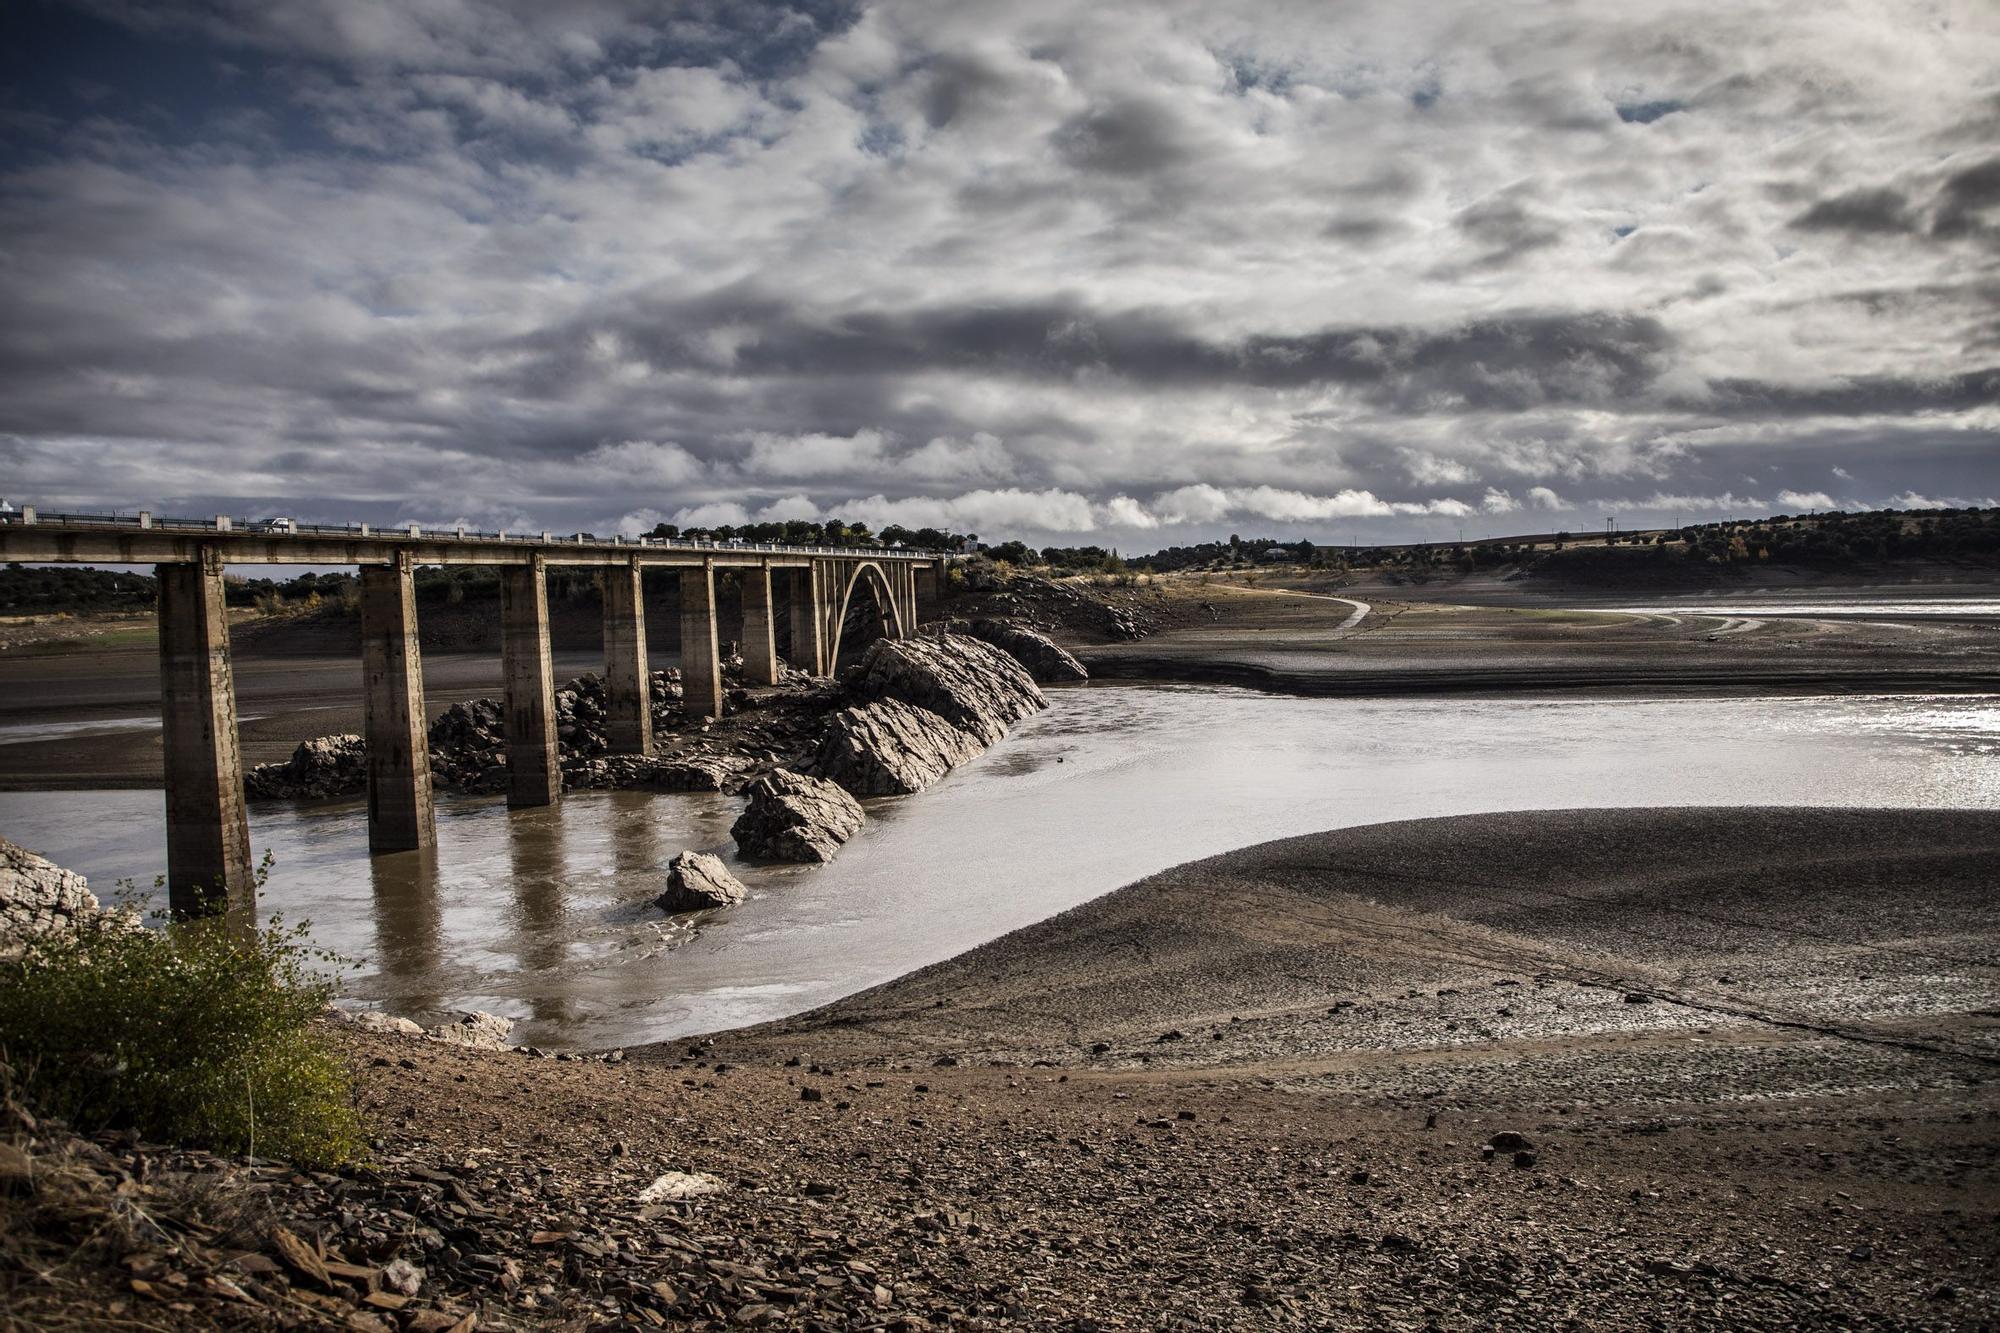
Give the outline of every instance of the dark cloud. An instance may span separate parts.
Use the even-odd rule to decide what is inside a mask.
[[[2000,206],[2000,156],[1995,156],[1957,172],[1948,177],[1939,193],[1931,229],[1934,234],[1944,236],[1963,236],[1997,229],[1988,215]]]
[[[1793,220],[1793,225],[1801,228],[1845,231],[1866,234],[1908,233],[1917,229],[1918,221],[1908,199],[1899,192],[1884,188],[1865,188],[1818,201]]]
[[[1381,533],[1593,503],[1630,514],[1660,496],[1692,511],[1792,492],[1874,504],[1909,486],[1935,498],[2000,490],[1991,253],[2000,199],[1990,34],[1929,26],[1912,0],[1840,12],[1699,3],[1691,13],[1548,2],[1219,6],[1176,0],[1112,10],[1041,0],[953,8],[901,0],[605,0],[398,4],[365,0],[77,0],[0,8],[0,235],[0,446],[13,486],[74,502],[286,503],[302,517],[452,517],[588,528],[682,511],[815,513],[840,506],[1036,535],[1107,529],[1129,547],[1164,524],[1373,522]]]

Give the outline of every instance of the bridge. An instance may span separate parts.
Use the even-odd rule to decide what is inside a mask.
[[[358,566],[371,853],[406,851],[434,844],[435,824],[413,574],[417,565],[495,565],[500,571],[502,656],[509,806],[535,808],[560,801],[562,785],[545,571],[554,566],[595,569],[602,584],[608,742],[613,752],[648,756],[654,751],[643,579],[648,571],[670,571],[679,581],[683,704],[691,717],[721,717],[723,693],[715,594],[718,570],[736,571],[742,590],[742,649],[746,679],[767,686],[778,680],[776,587],[785,592],[794,667],[818,676],[833,673],[851,604],[866,597],[885,637],[906,638],[938,596],[943,557],[931,552],[499,532],[449,528],[304,525],[283,519],[242,526],[226,516],[196,520],[114,515],[48,514],[25,508],[0,515],[0,560],[27,563],[154,564],[157,577],[170,908],[175,915],[202,915],[251,902],[254,884],[223,580],[226,565]]]

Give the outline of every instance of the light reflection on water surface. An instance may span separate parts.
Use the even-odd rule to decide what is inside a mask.
[[[1328,827],[1495,810],[1629,805],[1766,804],[2000,807],[2000,697],[1956,696],[1701,700],[1306,700],[1200,687],[1098,686],[1054,692],[1055,707],[921,797],[872,802],[868,827],[826,868],[736,866],[753,899],[691,926],[651,907],[666,860],[685,847],[729,853],[735,799],[701,794],[576,793],[558,809],[510,813],[494,798],[445,802],[435,851],[368,859],[362,802],[255,809],[253,843],[278,859],[261,908],[312,921],[315,939],[359,961],[346,986],[353,1001],[416,1017],[481,1007],[522,1020],[519,1039],[549,1046],[604,1047],[709,1030],[795,1013],[932,962],[1183,860]],[[0,833],[87,874],[100,892],[124,875],[149,883],[163,861],[162,798],[156,790],[0,794]]]

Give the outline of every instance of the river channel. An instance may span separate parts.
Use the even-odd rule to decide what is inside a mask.
[[[1499,810],[1598,806],[1787,804],[2000,807],[2000,696],[1614,700],[1309,700],[1215,688],[1096,685],[1052,692],[1053,706],[922,796],[870,802],[870,822],[828,867],[735,867],[753,893],[744,906],[698,919],[669,919],[651,905],[668,858],[685,847],[729,853],[734,797],[577,792],[556,809],[511,813],[495,798],[442,802],[435,852],[369,859],[361,801],[253,809],[253,847],[276,858],[260,909],[311,923],[313,939],[353,960],[342,982],[348,1003],[424,1018],[476,1007],[518,1018],[517,1039],[549,1048],[603,1048],[745,1024],[799,1012],[943,958],[1181,861],[1326,827]],[[159,791],[0,792],[0,826],[10,838],[87,875],[102,896],[121,878],[137,880],[144,900],[164,857]]]

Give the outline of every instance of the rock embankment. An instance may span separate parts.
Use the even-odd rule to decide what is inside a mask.
[[[1006,651],[1026,668],[1038,684],[1077,683],[1088,679],[1088,671],[1076,658],[1046,634],[1027,626],[1012,621],[993,619],[978,619],[963,626],[963,633]]]
[[[0,956],[17,950],[26,938],[73,928],[106,912],[83,877],[0,837]]]
[[[933,711],[896,699],[886,699],[836,713],[815,757],[817,772],[858,796],[915,794],[937,781],[958,765],[982,752],[980,742]]]
[[[864,820],[862,809],[844,789],[829,781],[779,768],[754,782],[748,790],[748,804],[730,830],[739,847],[748,855],[776,861],[821,863],[831,860],[841,846],[859,830]]]
[[[1048,703],[1026,668],[1011,655],[991,645],[965,635],[945,634],[900,640],[877,640],[845,681],[850,694],[862,699],[895,699],[935,713],[985,746],[999,741],[1012,723],[1045,709]]]

